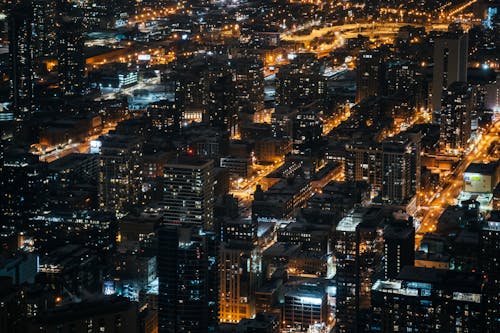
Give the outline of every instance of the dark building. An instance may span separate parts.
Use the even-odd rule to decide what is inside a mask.
[[[371,291],[376,275],[381,269],[383,243],[377,229],[381,220],[380,209],[374,208],[355,208],[340,221],[335,232],[334,254],[336,259],[337,278],[336,311],[336,326],[337,332],[364,332],[369,321],[371,302]]]
[[[42,312],[27,323],[26,333],[45,332],[49,333],[64,332],[74,332],[78,333],[89,332],[107,332],[134,333],[138,331],[138,322],[137,318],[138,314],[137,305],[126,298],[116,297],[106,297],[99,299],[93,299],[79,303],[72,303]]]
[[[12,108],[16,118],[26,118],[31,116],[34,107],[33,94],[33,58],[32,31],[33,9],[30,1],[22,1],[14,6],[9,16],[8,22],[9,44],[10,90],[10,98],[12,102]]]
[[[356,102],[360,102],[367,97],[379,95],[382,91],[384,79],[383,77],[384,73],[383,71],[384,67],[382,53],[378,50],[364,50],[359,53],[356,68]]]
[[[498,256],[500,252],[500,222],[498,222],[498,213],[496,218],[490,218],[490,220],[484,223],[481,230],[479,243],[480,245],[480,264],[481,272],[486,276],[486,309],[485,314],[486,324],[491,330],[487,332],[494,332],[500,330],[500,305],[500,262]]]
[[[473,106],[472,102],[472,92],[470,87],[464,82],[454,82],[442,91],[441,106],[440,114],[441,118],[440,127],[440,146],[443,152],[451,152],[462,153],[466,148],[471,135],[471,114]]]
[[[316,107],[312,106],[304,109],[297,114],[293,122],[293,148],[292,153],[296,155],[306,155],[310,156],[313,152],[319,150],[319,145],[322,139],[322,129],[321,110]]]
[[[293,59],[289,65],[282,66],[276,76],[276,104],[280,106],[295,106],[306,105],[317,100],[324,102],[327,92],[326,79],[322,74],[322,67],[320,61],[317,59],[315,54],[309,53],[299,53],[295,59]]]
[[[217,323],[218,309],[218,271],[217,250],[215,234],[202,232],[197,226],[192,228],[176,226],[166,226],[158,230],[158,267],[159,289],[158,301],[159,305],[158,314],[158,333],[192,332],[207,332],[214,331]]]
[[[468,35],[458,32],[454,33],[450,32],[435,40],[433,57],[434,61],[432,88],[432,98],[433,120],[437,125],[441,120],[441,114],[443,90],[448,89],[450,85],[456,82],[467,82],[467,69],[468,47]]]
[[[33,19],[34,17],[33,27],[34,57],[37,58],[49,56],[54,56],[56,52],[56,22],[57,6],[55,0],[33,0]]]
[[[481,275],[470,273],[462,273],[454,271],[429,268],[405,266],[399,274],[396,280],[379,280],[374,284],[372,292],[375,323],[371,327],[382,332],[408,332],[412,331],[425,332],[450,332],[459,330],[465,332],[490,332],[485,325],[483,307],[483,284]]]
[[[84,48],[84,33],[81,20],[64,15],[58,22],[58,55],[59,85],[62,96],[78,96],[84,94],[85,84],[85,57],[83,52]]]
[[[415,259],[415,229],[412,223],[412,218],[408,221],[395,221],[385,226],[383,231],[384,247],[384,279],[395,279],[404,266],[413,266]]]

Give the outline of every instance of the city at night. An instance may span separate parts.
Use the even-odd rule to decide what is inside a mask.
[[[500,0],[3,0],[0,4],[0,333],[440,333],[500,333]]]

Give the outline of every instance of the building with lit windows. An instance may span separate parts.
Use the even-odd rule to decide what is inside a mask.
[[[214,166],[212,160],[204,160],[197,158],[183,157],[174,162],[166,164],[164,168],[164,185],[163,204],[165,205],[164,220],[165,224],[178,224],[196,226],[201,226],[206,230],[213,230],[214,218]]]
[[[492,217],[486,222],[482,226],[480,234],[480,265],[481,271],[486,278],[486,310],[485,319],[487,323],[487,327],[492,327],[492,332],[500,330],[500,307],[498,306],[500,303],[500,260],[498,257],[498,253],[500,253],[500,219],[497,213],[497,216]]]
[[[327,94],[326,79],[322,74],[322,66],[314,53],[299,53],[296,58],[292,60],[290,64],[282,66],[276,76],[276,104],[280,106],[293,106],[306,105],[318,100],[324,101]]]
[[[468,47],[468,35],[458,32],[454,33],[450,32],[435,40],[433,54],[434,61],[432,88],[432,97],[433,119],[434,123],[439,124],[442,119],[441,114],[442,102],[444,91],[448,89],[453,82],[467,82],[467,69]]]
[[[371,96],[376,96],[380,94],[383,86],[383,58],[381,52],[378,50],[364,50],[360,52],[356,65],[356,102],[360,102],[364,99]]]
[[[322,285],[306,284],[305,283],[293,287],[286,291],[284,295],[283,314],[283,326],[286,328],[303,330],[307,330],[311,325],[328,322],[328,309],[327,294]]]
[[[133,206],[139,203],[142,183],[142,168],[141,164],[142,154],[142,145],[139,139],[134,137],[112,134],[100,138],[101,145],[99,157],[99,170],[98,174],[99,188],[99,205],[103,210],[123,214]]]
[[[220,291],[219,306],[219,321],[227,323],[238,323],[241,319],[254,317],[256,312],[255,307],[255,299],[256,291],[260,283],[261,275],[261,254],[259,248],[248,242],[236,241],[230,241],[227,243],[222,243],[220,249],[219,285]]]
[[[292,153],[296,155],[305,155],[310,156],[312,152],[316,151],[322,139],[323,124],[321,118],[322,110],[314,106],[309,106],[297,114],[293,122],[293,148]]]
[[[28,1],[22,1],[13,7],[8,19],[9,45],[10,97],[12,104],[11,108],[14,112],[16,118],[25,118],[30,116],[33,111],[33,74],[34,76],[33,68],[32,21],[33,9],[31,5]]]
[[[395,280],[377,280],[374,284],[372,290],[373,299],[374,321],[371,328],[378,331],[387,332],[489,332],[485,326],[484,317],[484,302],[482,276],[477,274],[429,268],[405,266]]]
[[[85,86],[85,57],[83,53],[84,47],[84,33],[81,21],[65,16],[58,22],[58,57],[59,86],[62,96],[77,96],[83,94]]]
[[[466,82],[455,82],[442,92],[442,101],[440,113],[441,118],[440,127],[440,147],[443,152],[459,154],[464,152],[471,136],[471,114],[473,106],[472,91]]]
[[[381,270],[383,243],[378,227],[382,219],[381,212],[379,208],[355,208],[342,219],[337,226],[334,238],[334,252],[336,267],[337,290],[336,299],[336,324],[337,332],[365,332],[366,325],[369,321],[369,312],[371,305],[371,289],[375,274]]]
[[[201,333],[214,331],[217,324],[218,295],[217,286],[217,271],[218,267],[217,256],[216,238],[214,233],[203,232],[198,226],[188,227],[170,225],[158,230],[158,257],[157,255],[159,284],[158,305],[158,333],[196,332]]]

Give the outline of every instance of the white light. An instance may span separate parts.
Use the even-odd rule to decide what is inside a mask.
[[[301,303],[307,304],[311,304],[318,305],[322,304],[322,300],[321,298],[305,297],[300,297],[299,299]]]

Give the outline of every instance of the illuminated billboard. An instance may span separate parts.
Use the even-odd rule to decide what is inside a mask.
[[[465,192],[478,193],[490,193],[492,190],[492,178],[490,175],[486,175],[477,173],[473,173],[465,172],[463,180],[463,188]]]

